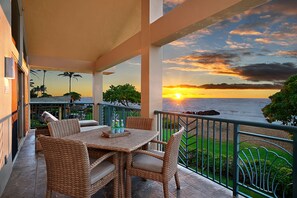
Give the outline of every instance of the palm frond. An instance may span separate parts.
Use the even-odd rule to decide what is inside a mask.
[[[83,77],[79,74],[75,74],[72,76],[76,77],[80,77],[81,78]]]
[[[82,78],[82,76],[78,74],[74,74],[72,77],[78,81],[78,77]]]
[[[34,75],[35,77],[39,78],[38,73],[38,71],[41,71],[39,70],[30,70],[30,74]]]

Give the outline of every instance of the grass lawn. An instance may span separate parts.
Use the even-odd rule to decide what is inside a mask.
[[[232,187],[233,185],[232,175],[233,171],[232,165],[234,148],[232,139],[228,141],[224,138],[221,142],[204,133],[203,139],[201,135],[197,136],[188,134],[188,136],[184,133],[181,144],[180,162],[192,170],[212,180],[215,180],[222,185]],[[241,168],[246,166],[259,175],[262,174],[267,175],[271,168],[274,171],[282,173],[281,171],[286,171],[283,173],[290,173],[292,167],[287,163],[293,163],[293,158],[291,155],[284,151],[275,147],[263,147],[263,146],[251,143],[244,142],[239,145],[239,155],[242,159],[245,165],[241,163]],[[256,193],[241,186],[238,190],[248,195],[254,197],[262,197]],[[167,141],[174,130],[166,129],[162,129],[163,141]],[[291,178],[290,175],[286,180]],[[245,177],[248,178],[247,174]],[[270,178],[271,183],[272,178]]]
[[[233,152],[234,148],[232,139],[227,142],[227,141],[222,140],[221,142],[218,140],[211,138],[205,138],[207,137],[202,138],[202,136],[196,136],[190,135],[187,137],[184,135],[182,139],[181,146],[191,152],[192,151],[196,151],[196,149],[205,153],[211,154],[215,156],[215,157],[219,157],[221,153],[221,155],[223,155],[233,157]],[[246,148],[250,148],[251,151],[253,156],[258,156],[259,153],[260,158],[267,155],[272,157],[271,152],[273,152],[280,156],[287,159],[290,163],[293,163],[293,159],[291,155],[284,151],[280,149],[278,149],[274,147],[266,147],[269,151],[269,153],[267,153],[266,149],[262,148],[259,148],[262,146],[254,144],[245,142],[240,144],[239,150],[245,149]],[[172,130],[167,129],[163,130],[162,129],[163,137],[163,141],[168,141],[172,132]]]

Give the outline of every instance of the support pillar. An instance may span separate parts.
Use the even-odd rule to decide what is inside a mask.
[[[101,72],[94,72],[93,75],[93,80],[92,84],[93,86],[92,93],[94,105],[93,108],[93,119],[97,121],[99,121],[99,107],[98,103],[104,102],[103,101],[103,73]]]
[[[151,45],[150,40],[150,24],[163,15],[163,0],[142,0],[142,4],[141,29],[141,117],[153,117],[154,110],[162,110],[162,49],[163,48]]]

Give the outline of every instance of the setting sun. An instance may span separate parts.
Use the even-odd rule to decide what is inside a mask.
[[[178,93],[175,94],[175,99],[180,100],[182,99],[182,94]]]

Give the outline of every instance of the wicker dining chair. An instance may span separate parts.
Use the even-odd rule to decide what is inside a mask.
[[[126,128],[140,129],[145,130],[152,130],[153,119],[151,118],[135,117],[127,117],[126,122]],[[142,147],[143,150],[147,150],[148,148],[148,144],[147,144]]]
[[[48,123],[48,127],[50,135],[50,136],[60,138],[71,135],[76,134],[81,132],[80,127],[79,120],[77,119],[66,119],[62,120],[51,122]],[[92,148],[88,148],[88,152],[90,157],[93,158],[98,158],[107,153],[107,151],[105,150]]]
[[[175,175],[175,180],[177,189],[180,189],[180,185],[178,175],[177,163],[179,151],[179,147],[182,136],[184,130],[183,126],[179,131],[171,135],[170,139],[168,143],[156,140],[152,140],[152,142],[164,145],[165,147],[165,152],[158,151],[154,150],[137,150],[132,153],[137,153],[134,156],[130,153],[127,158],[127,197],[131,197],[131,176],[138,176],[147,179],[158,181],[163,183],[164,198],[169,198],[169,193],[168,184],[171,178]]]
[[[58,192],[73,197],[77,197],[81,198],[90,197],[112,180],[114,180],[114,184],[113,189],[114,197],[118,197],[118,159],[116,152],[110,152],[106,154],[98,159],[90,159],[88,154],[86,145],[80,141],[68,140],[60,138],[56,138],[47,136],[41,136],[39,139],[44,150],[44,154],[46,163],[47,175],[47,186],[46,197],[48,198],[52,196],[52,191]],[[111,163],[105,159],[113,158],[113,163]]]
[[[80,129],[79,120],[77,119],[65,119],[63,120],[62,120],[51,122],[48,123],[49,132],[52,137],[62,137],[72,135],[78,133],[80,133]]]
[[[126,128],[140,129],[147,130],[152,130],[152,126],[153,120],[152,118],[134,117],[127,117],[126,122]]]

